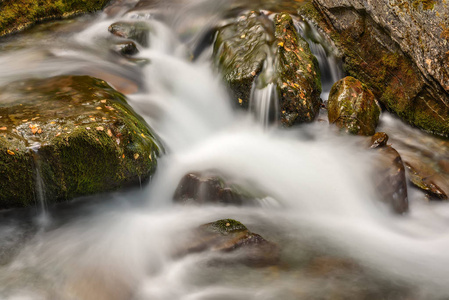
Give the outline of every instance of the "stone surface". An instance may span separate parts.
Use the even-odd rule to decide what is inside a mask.
[[[330,92],[327,106],[329,122],[335,124],[342,129],[350,133],[360,135],[373,135],[378,124],[380,112],[380,108],[372,92],[358,80],[352,77],[345,77],[334,84]]]
[[[232,258],[235,261],[253,267],[262,267],[279,264],[279,246],[266,240],[258,234],[250,232],[242,223],[232,219],[225,219],[202,225],[198,229],[193,240],[184,252],[189,253],[211,250],[209,251],[230,252],[238,255]]]
[[[388,139],[389,139],[388,135],[384,132],[376,132],[372,137],[371,139],[370,148],[376,148],[381,147],[387,145]]]
[[[280,110],[279,118],[283,125],[290,126],[303,122],[313,121],[319,110],[321,89],[319,69],[316,59],[311,53],[307,43],[297,33],[290,15],[283,13],[274,16],[274,23],[265,15],[257,11],[246,15],[241,16],[237,21],[218,30],[217,36],[214,46],[214,55],[216,63],[231,91],[235,102],[240,106],[248,108],[253,86],[261,90],[269,84],[276,84]],[[273,71],[270,66],[275,66]]]
[[[342,54],[347,73],[363,82],[371,89],[378,100],[390,110],[406,121],[429,132],[445,136],[449,136],[449,79],[448,75],[449,65],[449,43],[447,39],[447,21],[448,9],[447,4],[437,1],[415,1],[411,2],[379,0],[313,0],[313,4],[309,3],[299,7],[299,11],[321,28]]]
[[[83,195],[113,190],[126,184],[137,183],[148,178],[155,170],[157,157],[160,151],[150,130],[144,120],[128,106],[124,97],[101,80],[86,76],[61,76],[45,79],[31,79],[12,83],[0,89],[0,208],[31,205],[39,199],[38,177],[42,179],[43,197],[49,202],[60,201]]]
[[[120,42],[116,44],[113,46],[113,50],[125,56],[129,56],[137,54],[139,52],[135,43],[131,41],[123,41],[125,42]]]
[[[409,163],[411,162],[406,162],[406,166],[411,183],[417,187],[425,192],[431,200],[447,200],[448,197],[445,191],[439,186],[439,181],[444,185],[441,185],[447,187],[447,181],[437,173],[430,167],[423,163],[419,162]]]

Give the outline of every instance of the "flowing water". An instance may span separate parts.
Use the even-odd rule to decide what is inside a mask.
[[[239,6],[227,1],[195,0],[186,4],[181,1],[162,1],[157,5],[126,13],[136,2],[119,1],[115,8],[96,15],[35,28],[30,32],[4,40],[0,46],[0,84],[21,78],[65,74],[88,74],[102,78],[128,95],[129,102],[147,121],[164,143],[166,154],[160,158],[157,171],[150,183],[140,189],[93,196],[67,204],[49,208],[51,217],[43,230],[34,210],[0,212],[0,299],[140,299],[144,300],[271,299],[449,299],[449,239],[448,228],[449,206],[443,203],[432,204],[424,201],[421,193],[409,188],[411,212],[403,216],[394,216],[380,203],[370,175],[372,155],[360,145],[365,139],[339,134],[324,121],[288,129],[262,126],[252,115],[232,108],[228,94],[210,62],[210,48],[205,47],[200,57],[192,61],[188,53],[199,45],[210,28],[225,21],[224,17]],[[191,238],[191,230],[202,224],[224,218],[237,219],[281,248],[281,264],[275,267],[255,268],[230,263],[214,264],[217,256],[233,256],[227,253],[206,252],[179,257],[173,254]],[[218,206],[182,206],[173,204],[173,194],[181,178],[188,172],[217,170],[246,189],[265,196],[258,206],[244,207]],[[138,57],[151,62],[141,67],[109,51],[115,40],[106,29],[115,20],[139,19],[152,24],[149,48],[140,47]],[[384,131],[394,127],[395,135],[419,136],[402,128],[399,121],[386,115],[383,119]],[[322,73],[333,80],[341,76],[322,62]],[[253,97],[271,99],[271,86],[267,90],[253,93]],[[337,266],[332,273],[322,269],[322,260]],[[265,110],[273,105],[262,101]]]

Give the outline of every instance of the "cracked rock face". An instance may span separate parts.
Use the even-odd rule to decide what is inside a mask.
[[[406,121],[429,132],[445,136],[449,136],[449,31],[447,26],[449,13],[448,3],[430,0],[426,1],[415,0],[407,2],[401,1],[371,0],[313,0],[313,4],[308,4],[301,12],[314,21],[333,42],[342,54],[347,73],[363,82],[371,89],[378,100],[390,110]]]

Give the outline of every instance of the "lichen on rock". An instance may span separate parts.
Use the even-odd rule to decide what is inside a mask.
[[[357,79],[348,76],[336,82],[333,86],[330,92],[327,106],[328,110],[329,122],[335,124],[342,129],[350,133],[358,135],[373,135],[379,120],[380,108],[372,92]]]
[[[31,79],[12,83],[0,89],[0,208],[31,205],[36,199],[36,172],[39,172],[45,185],[45,198],[51,202],[69,199],[77,196],[113,190],[125,185],[145,180],[155,171],[157,158],[160,150],[155,137],[143,119],[135,113],[127,103],[125,97],[102,80],[86,76],[59,76],[45,79]]]

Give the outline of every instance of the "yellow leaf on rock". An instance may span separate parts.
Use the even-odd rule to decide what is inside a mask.
[[[278,45],[279,46],[283,47],[284,45],[284,43],[283,42],[279,42]]]
[[[243,103],[243,100],[239,98],[238,100],[240,105]]]
[[[101,110],[103,108],[101,107],[96,107],[97,110]]]
[[[14,155],[16,154],[12,151],[8,149],[7,152],[9,155]]]
[[[137,153],[134,154],[134,159],[137,160],[138,159],[140,155]]]

